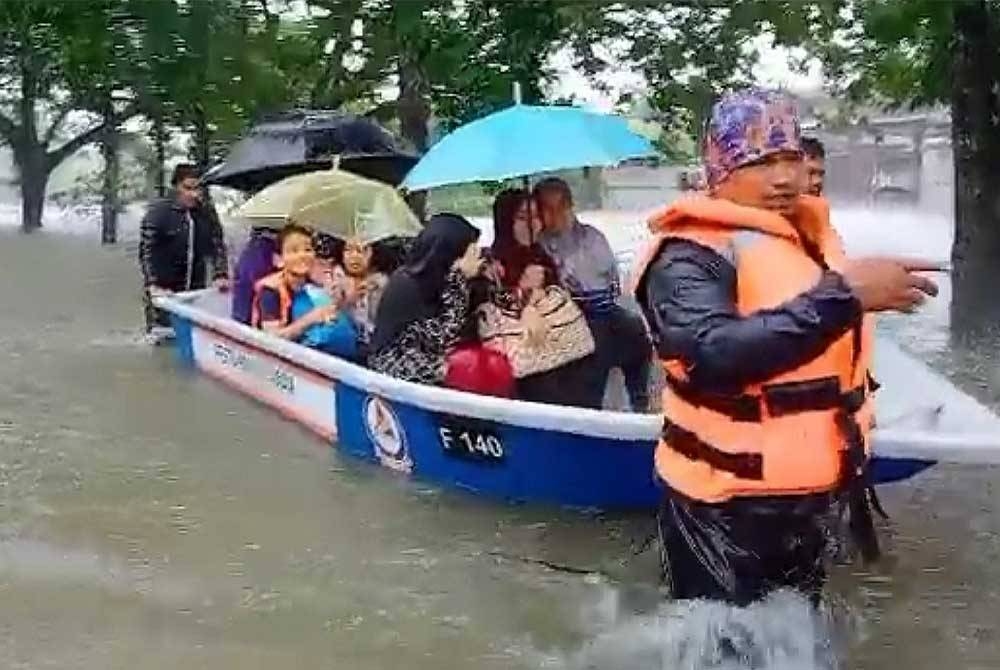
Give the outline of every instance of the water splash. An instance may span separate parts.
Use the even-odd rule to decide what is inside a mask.
[[[608,592],[605,602],[597,606],[609,619],[577,649],[552,661],[551,666],[572,670],[835,670],[840,667],[841,650],[846,647],[844,620],[833,606],[825,605],[817,610],[801,595],[791,592],[778,592],[763,601],[744,608],[733,607],[723,603],[703,601],[665,602],[651,612],[637,615],[623,608],[616,592]]]

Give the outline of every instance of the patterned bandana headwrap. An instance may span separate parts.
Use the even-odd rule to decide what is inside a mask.
[[[704,161],[709,186],[716,186],[737,168],[759,160],[770,154],[786,151],[800,152],[800,127],[797,110],[793,102],[779,92],[755,89],[725,95],[714,105],[708,122],[704,150]]]

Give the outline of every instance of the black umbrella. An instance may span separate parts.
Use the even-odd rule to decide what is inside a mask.
[[[294,174],[330,168],[336,162],[341,169],[397,186],[419,157],[401,149],[395,137],[376,122],[364,117],[333,111],[295,110],[266,120],[253,126],[246,135],[232,146],[224,163],[209,170],[204,179],[207,184],[226,186],[244,191],[253,192]]]

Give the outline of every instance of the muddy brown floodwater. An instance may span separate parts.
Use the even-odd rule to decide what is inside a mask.
[[[795,599],[779,598],[750,613],[662,604],[657,591],[654,551],[630,558],[630,544],[640,544],[652,527],[647,519],[590,517],[544,509],[506,506],[441,492],[342,457],[310,435],[213,382],[175,369],[169,349],[147,347],[137,340],[140,312],[133,246],[105,248],[72,235],[0,233],[0,623],[0,666],[6,669],[345,668],[367,669],[756,667],[802,669],[833,666],[875,669],[994,668],[1000,666],[1000,526],[996,469],[938,467],[912,481],[883,489],[883,502],[890,512],[891,561],[872,572],[838,568],[831,587],[832,621],[813,621]],[[945,308],[930,305],[917,320],[886,322],[906,345],[988,401],[996,394],[996,359],[949,350]],[[712,665],[705,630],[733,625],[755,641],[754,663],[744,666]],[[532,561],[539,559],[600,571],[605,578],[551,571]]]

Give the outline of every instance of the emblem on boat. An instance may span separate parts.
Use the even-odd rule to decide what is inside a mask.
[[[413,465],[408,453],[405,434],[397,417],[390,405],[380,398],[370,395],[366,400],[363,409],[366,431],[374,447],[375,454],[382,465],[398,471],[410,472]]]

